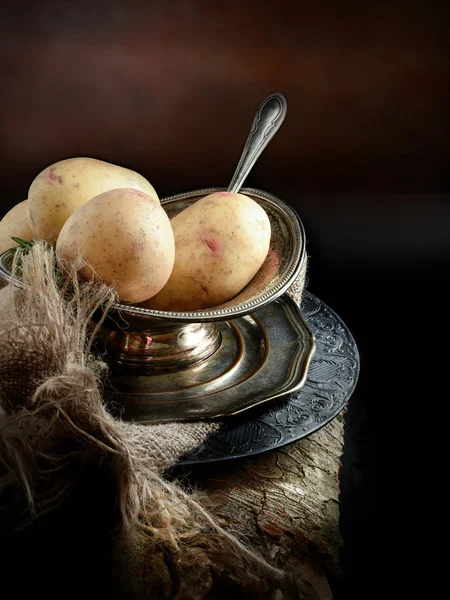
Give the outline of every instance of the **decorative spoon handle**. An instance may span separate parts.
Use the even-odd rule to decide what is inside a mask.
[[[280,93],[275,93],[264,100],[258,109],[253,121],[252,127],[243,150],[240,160],[232,179],[228,187],[228,192],[237,193],[242,186],[251,169],[262,152],[278,130],[283,122],[287,111],[287,103],[285,97]]]

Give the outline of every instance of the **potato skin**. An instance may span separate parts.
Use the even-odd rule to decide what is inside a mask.
[[[155,294],[165,285],[173,269],[175,248],[171,224],[165,211],[156,199],[136,189],[118,189],[109,191],[92,198],[71,215],[62,228],[56,244],[56,254],[59,266],[66,273],[73,262],[80,256],[87,264],[77,272],[82,280],[99,280],[114,287],[123,303],[137,303]]]
[[[175,263],[171,276],[162,290],[152,298],[140,305],[144,307],[172,311],[184,311],[214,307],[231,299],[247,285],[262,265],[268,253],[271,236],[270,221],[264,209],[247,195],[218,192],[207,196],[199,200],[177,215],[171,221],[175,239]]]
[[[0,254],[11,248],[18,245],[11,239],[12,236],[20,238],[28,241],[32,241],[33,237],[28,218],[28,200],[25,200],[17,204],[6,213],[0,223]]]
[[[159,201],[157,193],[148,181],[138,173],[122,167],[92,158],[77,157],[63,160],[55,163],[43,170],[33,181],[29,189],[28,197],[29,203],[29,219],[33,237],[37,240],[42,239],[52,243],[56,240],[65,222],[75,210],[92,198],[109,190],[121,188],[131,188],[140,190]]]

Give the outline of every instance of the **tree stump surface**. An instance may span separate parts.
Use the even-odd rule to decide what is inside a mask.
[[[333,598],[332,585],[340,580],[339,553],[342,541],[339,530],[339,471],[343,448],[344,416],[342,412],[323,428],[308,437],[285,446],[256,456],[233,460],[222,464],[208,464],[197,467],[189,472],[188,479],[207,495],[213,506],[213,512],[230,532],[234,532],[249,545],[258,550],[271,564],[293,574],[303,593],[301,597],[325,599]]]

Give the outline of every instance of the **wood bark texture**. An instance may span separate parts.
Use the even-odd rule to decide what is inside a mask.
[[[307,438],[257,456],[219,464],[206,465],[188,473],[188,479],[205,492],[213,506],[213,511],[228,531],[235,533],[248,544],[259,551],[271,564],[293,574],[298,585],[300,598],[323,599],[333,598],[332,587],[340,578],[339,553],[342,542],[339,530],[339,471],[343,445],[344,417],[343,412],[327,425]],[[220,583],[215,587],[213,598],[221,597]],[[224,598],[228,591],[223,589]]]

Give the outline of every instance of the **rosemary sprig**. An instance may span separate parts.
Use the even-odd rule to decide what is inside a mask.
[[[22,272],[22,257],[30,252],[36,242],[34,241],[31,242],[18,237],[10,237],[18,246],[11,247],[8,251],[8,255],[4,258],[4,263],[11,272],[15,256],[17,253],[16,274],[20,279]],[[70,292],[71,288],[66,286],[66,279],[59,268],[55,260],[54,269],[55,279],[58,287],[61,289],[65,286]]]
[[[21,257],[29,252],[33,246],[34,242],[31,242],[18,237],[11,237],[12,241],[14,241],[17,245],[10,248],[7,255],[4,259],[4,263],[11,271],[15,254],[19,253],[18,259],[17,270],[18,275],[20,276],[21,270]]]
[[[24,240],[18,237],[11,237],[12,240],[18,244],[18,246],[25,249],[29,249],[33,246],[34,242],[29,242],[31,241]],[[17,248],[18,247],[14,247],[10,249],[12,250],[16,250]]]

